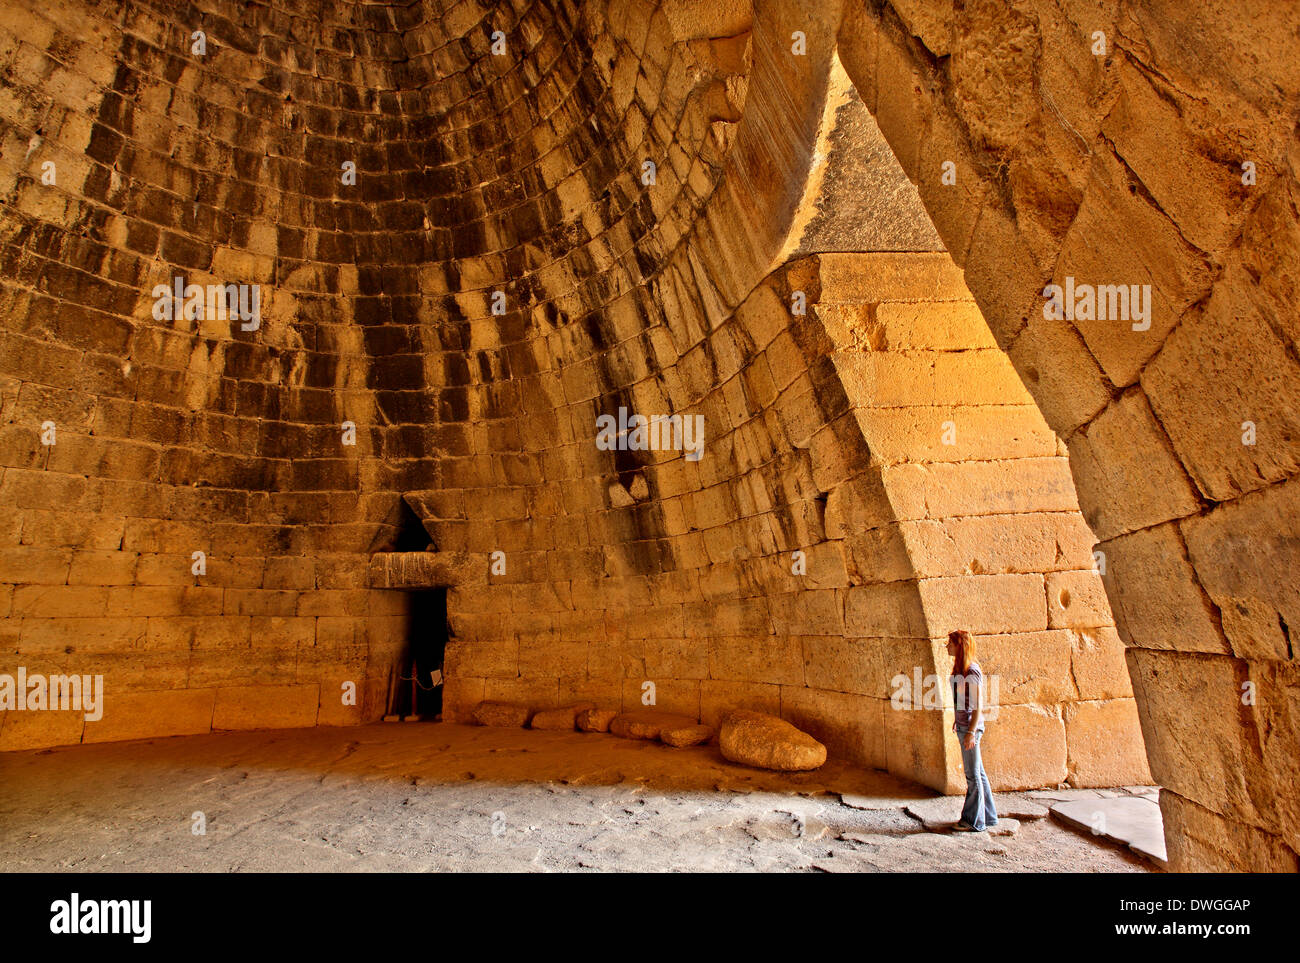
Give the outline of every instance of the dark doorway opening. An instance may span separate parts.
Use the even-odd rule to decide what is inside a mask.
[[[447,615],[447,587],[408,589],[407,644],[391,671],[385,718],[432,720],[442,712],[442,674],[445,649],[449,634]],[[417,553],[436,549],[420,518],[403,497],[372,546],[371,552]]]
[[[401,715],[432,719],[442,712],[443,676],[443,663],[448,634],[446,588],[410,591],[408,662],[403,674],[407,708]]]

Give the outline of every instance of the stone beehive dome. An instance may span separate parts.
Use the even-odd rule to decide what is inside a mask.
[[[1001,685],[989,766],[1002,788],[1159,782],[1172,862],[1181,867],[1295,869],[1297,543],[1300,392],[1295,321],[1300,87],[1294,12],[1252,2],[1229,13],[1146,0],[1113,5],[766,2],[314,2],[0,1],[0,540],[1,671],[104,673],[114,711],[91,723],[74,713],[2,713],[0,750],[242,728],[360,723],[377,718],[411,630],[410,588],[447,588],[446,719],[466,720],[478,702],[637,705],[652,682],[658,706],[711,723],[733,706],[783,715],[845,758],[947,789],[961,779],[956,747],[911,681],[946,673],[941,642],[951,628],[970,628]],[[689,417],[700,448],[596,444],[598,419],[619,413]],[[1044,311],[1044,285],[1134,289],[1133,318]],[[157,310],[179,278],[180,288],[235,285],[249,318]],[[431,550],[413,558],[406,519],[417,519]]]

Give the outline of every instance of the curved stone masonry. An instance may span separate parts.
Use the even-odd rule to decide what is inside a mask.
[[[1080,501],[1107,561],[1104,579],[1127,655],[1174,868],[1295,871],[1299,865],[1297,672],[1291,626],[1298,620],[1296,467],[1300,464],[1300,386],[1294,306],[1299,248],[1300,66],[1288,46],[1300,23],[1295,7],[1253,2],[1226,8],[1148,0],[1096,4],[1063,0],[1008,7],[992,2],[926,5],[900,2],[845,3],[839,50],[845,66],[927,208],[991,328],[1053,429],[1068,443]],[[1071,277],[1090,284],[1150,283],[1154,302],[1147,330],[1095,320],[1052,320],[1043,315],[1042,289]],[[945,161],[959,173],[955,185],[942,182]]]
[[[1155,112],[1198,158],[1202,113],[1297,89],[1292,77],[1183,102],[1188,60],[1149,4],[1135,4],[1104,61],[1075,58],[1093,15],[1039,3],[1037,17],[974,3],[948,17],[927,17],[912,4],[732,3],[633,2],[128,4],[0,2],[0,305],[1,607],[6,665],[106,675],[109,712],[97,723],[70,712],[2,714],[0,748],[377,718],[408,627],[404,594],[370,587],[371,555],[394,546],[403,499],[418,512],[438,551],[481,572],[449,591],[446,717],[463,720],[480,700],[638,707],[650,681],[659,707],[712,722],[730,705],[781,714],[845,757],[952,790],[961,776],[943,713],[899,709],[897,678],[935,673],[947,629],[969,625],[1001,680],[999,718],[986,743],[991,776],[1006,787],[1147,781],[1135,716],[1139,711],[1177,866],[1294,868],[1296,842],[1282,788],[1294,785],[1294,728],[1288,720],[1287,588],[1224,568],[1217,546],[1269,546],[1285,572],[1290,445],[1270,301],[1283,295],[1296,214],[1279,121],[1244,131],[1265,176],[1253,208],[1217,220],[1180,200],[1198,177],[1224,182],[1210,160],[1172,174],[1146,162],[1138,117]],[[1043,283],[1067,273],[1100,279],[1141,262],[1156,288],[1151,341],[1091,325],[1033,321]],[[1254,392],[1263,412],[1255,450],[1193,448],[1209,409],[1171,406],[1166,387],[1210,359],[1229,377],[1198,382]],[[597,448],[596,417],[618,411],[704,416],[703,456]],[[260,317],[251,331],[225,320],[155,320],[153,288],[180,276],[189,284],[260,284]],[[1159,360],[1242,297],[1261,310],[1253,372],[1212,346]],[[1137,684],[1136,705],[1056,432],[1065,440]],[[852,101],[844,69],[918,192],[912,191]],[[894,227],[864,232],[846,214],[861,183],[889,185],[889,200],[858,198],[857,219]],[[1238,680],[1258,682],[1259,703],[1236,709]],[[842,147],[865,136],[866,182]],[[953,259],[919,230],[923,202]],[[956,185],[939,181],[944,159],[955,160]]]

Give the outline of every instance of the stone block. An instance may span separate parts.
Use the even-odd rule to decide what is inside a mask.
[[[802,638],[803,672],[805,683],[812,688],[873,696],[879,699],[888,695],[888,681],[884,667],[884,652],[896,641],[876,638],[855,638],[840,636],[807,636]]]
[[[1101,578],[1095,570],[1053,572],[1046,575],[1046,587],[1050,628],[1079,628],[1083,629],[1105,627],[1113,624],[1110,610]]]
[[[52,711],[8,710],[0,714],[0,751],[19,751],[80,743],[86,725],[83,712],[70,710],[66,711]]]
[[[1203,310],[1191,312],[1162,345],[1160,352],[1143,373],[1142,382],[1153,409],[1178,456],[1202,493],[1210,500],[1223,502],[1293,475],[1300,466],[1300,363],[1296,361],[1294,341],[1289,345],[1279,334],[1254,290],[1255,282],[1242,267],[1230,266]]]
[[[527,705],[492,701],[483,701],[474,708],[472,715],[475,722],[483,726],[505,728],[520,728],[528,724],[533,712]]]
[[[1059,785],[1068,775],[1066,729],[1058,708],[1032,705],[1001,706],[997,720],[988,724],[980,746],[992,788],[999,791],[1013,791]],[[948,730],[947,736],[956,752],[956,734]]]
[[[899,526],[906,539],[910,564],[919,577],[1039,573],[1092,565],[1093,536],[1078,513],[1003,514],[939,520],[902,521]]]
[[[1198,805],[1165,788],[1160,795],[1160,806],[1168,852],[1168,867],[1173,872],[1257,872],[1292,874],[1300,871],[1300,856],[1279,837],[1262,831],[1257,827]]]
[[[1072,321],[1111,382],[1121,388],[1135,383],[1142,369],[1186,311],[1209,291],[1211,279],[1209,264],[1180,235],[1165,213],[1152,204],[1146,191],[1110,150],[1093,150],[1088,184],[1077,216],[1065,240],[1052,280],[1063,287],[1067,277],[1074,277],[1076,285],[1150,285],[1149,317],[1144,323],[1130,317]],[[1046,299],[1040,295],[1035,309],[1041,317]],[[1133,330],[1133,324],[1149,323],[1147,330]]]
[[[207,733],[212,729],[216,689],[179,689],[179,690],[106,693],[103,717],[98,721],[86,723],[83,741],[88,743]]]
[[[1051,705],[1071,700],[1077,696],[1071,680],[1072,634],[1061,629],[1036,632],[984,635],[977,638],[977,659],[987,680],[986,710],[994,719],[1003,706],[1031,704]],[[1118,661],[1123,669],[1122,646]]]
[[[696,724],[696,719],[690,716],[653,709],[636,709],[623,712],[617,715],[610,721],[609,730],[612,734],[626,739],[649,740],[657,740],[664,728],[677,729],[692,727]]]
[[[1045,319],[1040,312],[1029,316],[1027,325],[1016,337],[1008,349],[1010,359],[1049,425],[1058,435],[1067,436],[1096,416],[1110,401],[1109,383],[1076,329],[1065,319]]]
[[[1114,628],[1079,629],[1068,634],[1072,651],[1070,675],[1078,689],[1078,698],[1086,700],[1099,700],[1132,698],[1132,687],[1125,658],[1123,644]]]
[[[1235,659],[1182,652],[1129,648],[1127,656],[1153,781],[1215,813],[1231,814],[1260,825],[1278,811],[1276,794],[1259,791],[1272,781],[1262,780],[1263,766],[1256,752],[1240,738],[1242,724],[1250,724],[1247,709],[1242,703],[1244,678]],[[1194,713],[1186,711],[1187,706],[1196,706]],[[1196,766],[1187,765],[1189,759],[1196,759]]]
[[[576,727],[576,721],[579,714],[596,708],[594,703],[578,703],[558,708],[539,711],[533,715],[528,726],[533,729],[560,731],[574,731]]]
[[[917,586],[911,583],[898,582],[852,587],[846,591],[845,633],[852,637],[913,638],[928,635],[925,611]]]
[[[1085,520],[1100,540],[1198,512],[1199,504],[1192,486],[1141,391],[1125,393],[1070,440],[1070,460]]]
[[[1153,649],[1174,649],[1193,652],[1226,653],[1229,648],[1219,629],[1213,610],[1196,580],[1194,571],[1186,557],[1176,524],[1169,523],[1113,539],[1101,545],[1107,563],[1103,580],[1119,632],[1126,646]]]
[[[907,464],[884,467],[882,474],[886,490],[900,520],[1008,513],[1077,511],[1079,507],[1066,461],[1059,457],[1048,457],[965,463]]]
[[[1078,702],[1067,706],[1064,711],[1066,731],[1068,779],[1071,785],[1082,787],[1150,784],[1151,780],[1136,705],[1132,699]]]
[[[802,685],[804,681],[802,646],[799,637],[774,636],[714,638],[708,645],[709,678],[717,680],[763,682],[775,684]]]
[[[942,792],[964,791],[964,785],[959,776],[960,759],[949,760],[949,747],[944,737],[945,713],[903,706],[897,707],[885,702],[884,711],[886,769],[890,772]],[[952,767],[955,763],[959,774],[954,778]]]
[[[320,698],[319,684],[298,685],[254,685],[217,688],[211,726],[213,730],[242,730],[288,728],[316,725]]]
[[[1300,626],[1300,587],[1293,578],[1279,577],[1280,573],[1300,573],[1300,485],[1293,481],[1270,487],[1214,509],[1206,515],[1186,519],[1179,524],[1195,576],[1220,613],[1223,629],[1236,655],[1250,659],[1289,661],[1294,657],[1293,627]]]
[[[963,628],[975,634],[1040,631],[1049,628],[1042,576],[1037,574],[1014,574],[922,579],[916,585],[925,611],[928,630],[925,634],[935,637],[946,636],[948,632]]]

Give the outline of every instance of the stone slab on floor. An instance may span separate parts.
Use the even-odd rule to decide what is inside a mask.
[[[1046,800],[1052,802],[1102,798],[1102,794],[1094,789],[1056,789],[1052,790],[1032,790],[1026,791],[1025,795],[1033,799]]]
[[[906,804],[906,811],[921,822],[929,830],[949,829],[959,821],[964,800],[963,796],[940,796],[927,799],[911,801]],[[1047,817],[1049,810],[1045,806],[1014,794],[994,793],[994,800],[1000,820],[1040,819]]]
[[[995,806],[1000,817],[1009,817],[1019,820],[1031,820],[1048,818],[1049,808],[1045,805],[1018,795],[999,793],[994,793]]]
[[[1167,860],[1161,813],[1158,804],[1151,794],[1134,795],[1071,800],[1056,802],[1051,808],[1053,815],[1071,827],[1100,836],[1128,847],[1144,857],[1165,867]]]

